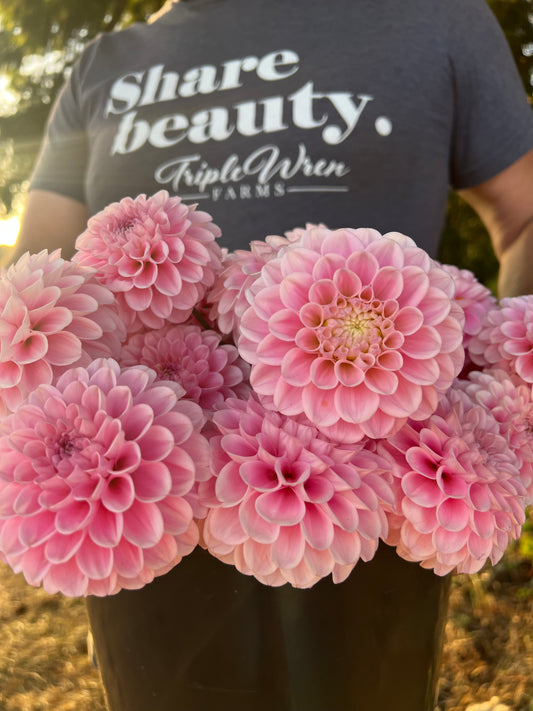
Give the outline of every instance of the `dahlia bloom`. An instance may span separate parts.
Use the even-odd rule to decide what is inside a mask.
[[[122,352],[121,364],[125,366],[144,365],[155,370],[159,379],[177,381],[185,390],[184,398],[197,403],[205,411],[211,411],[222,404],[228,397],[247,397],[249,390],[247,383],[249,367],[239,356],[235,346],[221,343],[221,335],[211,330],[206,331],[195,325],[186,325],[168,326],[158,330],[132,336]]]
[[[288,246],[266,264],[252,286],[252,303],[242,317],[238,348],[243,358],[252,364],[251,385],[266,403],[272,401],[272,408],[290,416],[303,414],[325,434],[338,441],[357,442],[365,436],[376,438],[388,436],[399,428],[408,418],[423,419],[436,409],[439,395],[448,389],[463,366],[462,333],[465,315],[454,299],[453,280],[409,238],[398,233],[381,234],[369,229],[331,231],[318,227],[304,232],[299,241]]]
[[[211,437],[213,478],[199,486],[200,499],[209,509],[203,528],[204,544],[214,556],[234,565],[244,574],[252,575],[265,584],[277,586],[288,582],[296,587],[309,587],[332,572],[335,583],[344,580],[359,559],[370,560],[376,551],[380,536],[386,536],[386,517],[381,504],[382,500],[393,501],[391,488],[368,468],[370,453],[364,458],[365,468],[358,468],[351,460],[359,454],[357,449],[337,446],[320,437],[315,427],[266,409],[252,396],[248,401],[228,400],[224,409],[214,413],[214,422],[221,434]]]
[[[259,276],[262,268],[266,263],[275,257],[282,248],[300,239],[304,231],[300,227],[283,236],[269,235],[264,240],[255,240],[250,243],[250,250],[236,250],[228,254],[224,258],[221,271],[218,276],[213,289],[208,293],[207,302],[212,305],[209,314],[210,320],[217,325],[221,332],[225,334],[233,333],[235,341],[238,341],[240,320],[244,312],[250,304],[249,290]],[[314,225],[307,225],[310,230]]]
[[[480,366],[487,366],[505,370],[509,373],[516,373],[524,382],[533,383],[533,295],[502,298],[500,304],[491,309],[483,318],[480,332],[468,343],[468,352],[473,362]]]
[[[408,423],[383,446],[396,449],[394,474],[401,482],[398,504],[403,520],[399,528],[397,519],[392,521],[392,538],[387,541],[396,545],[398,554],[407,560],[420,562],[423,567],[433,569],[436,574],[444,575],[456,569],[460,573],[474,573],[480,570],[488,559],[494,564],[501,558],[510,540],[519,538],[525,518],[525,501],[526,491],[521,479],[519,461],[500,432],[498,423],[489,410],[473,402],[464,391],[452,389],[441,401],[437,410],[425,423]]]
[[[520,472],[522,480],[527,492],[526,505],[533,504],[533,394],[531,386],[526,384],[517,376],[511,376],[504,371],[495,369],[482,372],[472,372],[467,380],[458,383],[473,401],[488,409],[499,424],[500,432],[506,440],[509,446],[517,456],[520,463]]]
[[[174,566],[197,545],[198,532],[190,505],[184,498],[193,487],[198,462],[208,443],[198,432],[205,421],[198,405],[179,399],[183,390],[175,383],[155,382],[156,372],[142,366],[121,370],[116,361],[100,359],[83,368],[70,369],[59,378],[56,386],[42,385],[17,410],[3,421],[0,442],[0,552],[15,572],[22,572],[31,585],[42,585],[49,593],[61,592],[69,596],[114,594],[122,588],[138,589]]]
[[[483,317],[497,304],[497,299],[488,288],[481,284],[470,270],[459,268],[453,265],[442,264],[442,268],[452,277],[455,287],[454,298],[464,311],[465,317],[463,344],[466,347],[471,338],[480,331]]]
[[[220,236],[220,229],[213,224],[209,215],[183,203],[179,197],[171,197],[163,190],[150,197],[140,195],[134,199],[128,197],[107,207],[89,220],[87,230],[79,236],[76,242],[77,253],[73,260],[97,270],[98,279],[114,292],[130,333],[146,328],[159,329],[168,322],[181,323],[188,319],[196,303],[200,301],[214,282],[215,274],[221,267],[222,252],[215,239]]]
[[[26,253],[15,263],[0,272],[0,398],[5,410],[13,411],[29,393],[42,384],[50,384],[66,368],[76,365],[87,365],[94,357],[117,356],[125,336],[125,330],[119,318],[111,292],[94,279],[94,270],[62,259],[59,250],[50,253],[44,250],[37,254]]]

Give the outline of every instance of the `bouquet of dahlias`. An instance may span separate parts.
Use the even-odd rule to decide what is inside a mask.
[[[124,199],[91,218],[70,262],[55,253],[27,254],[0,274],[0,399],[3,416],[0,433],[0,558],[32,584],[73,596],[107,595],[144,586],[176,565],[199,544],[222,561],[268,585],[309,587],[330,573],[335,583],[345,580],[359,560],[370,561],[381,540],[396,547],[399,555],[443,575],[453,571],[472,573],[500,559],[509,542],[520,535],[526,507],[533,502],[532,386],[533,380],[533,296],[498,301],[468,272],[437,263],[405,235],[365,229],[330,230],[321,224],[252,242],[249,249],[226,253],[215,242],[221,232],[208,215],[164,192]]]

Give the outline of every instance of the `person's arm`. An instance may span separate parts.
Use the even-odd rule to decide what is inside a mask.
[[[498,291],[500,297],[533,294],[533,149],[527,154],[503,171],[487,181],[473,188],[459,191],[460,195],[477,211],[489,231],[496,255],[500,263]]]
[[[85,230],[89,216],[88,207],[77,200],[50,191],[35,189],[28,193],[26,205],[16,245],[10,257],[12,263],[25,252],[36,253],[45,248],[50,252],[58,248],[62,249],[62,257],[68,259],[73,255],[76,237]]]

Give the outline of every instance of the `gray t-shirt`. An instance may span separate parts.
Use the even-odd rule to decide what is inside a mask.
[[[443,225],[448,189],[475,186],[503,170],[533,147],[532,113],[503,34],[484,0],[261,0],[196,0],[177,4],[153,24],[139,24],[118,33],[101,35],[86,48],[55,106],[31,187],[54,191],[87,203],[91,214],[120,198],[165,189],[211,213],[223,232],[222,244],[232,249],[245,247],[250,241],[312,222],[323,222],[331,228],[369,226],[381,231],[398,230],[409,235],[434,255]]]

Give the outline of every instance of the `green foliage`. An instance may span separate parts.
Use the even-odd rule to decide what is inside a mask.
[[[163,0],[34,0],[27,2],[16,0],[0,0],[0,73],[8,77],[11,89],[19,99],[16,114],[0,109],[0,213],[12,211],[14,199],[29,176],[36,158],[49,110],[65,78],[65,73],[79,55],[87,41],[102,32],[112,31],[135,21],[142,21],[163,4]]]
[[[529,511],[529,515],[522,529],[522,535],[519,543],[520,547],[520,552],[523,558],[533,561],[533,507]]]

